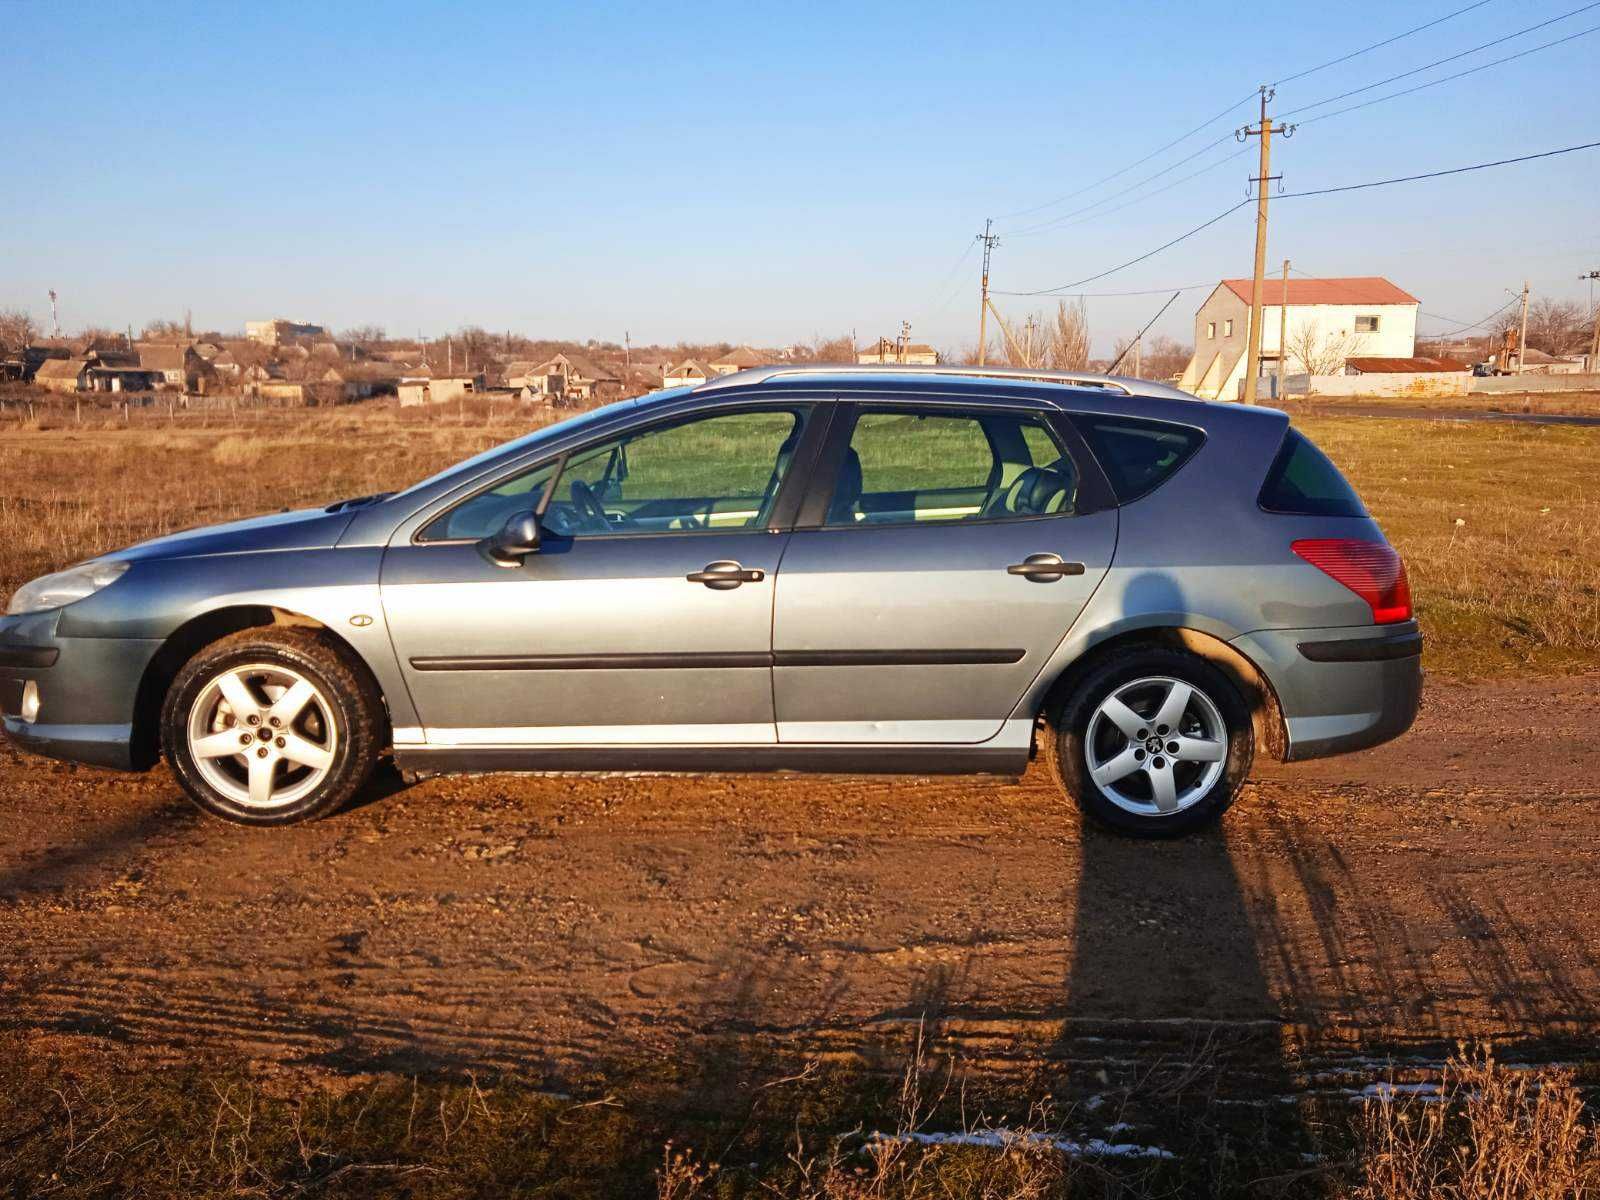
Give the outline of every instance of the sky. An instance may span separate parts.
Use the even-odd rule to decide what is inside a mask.
[[[1019,293],[1074,282],[1139,256],[1243,200],[1256,153],[1227,135],[1255,115],[1257,85],[1281,79],[1271,111],[1292,111],[1573,11],[1586,0],[1490,0],[1418,34],[1294,80],[1288,77],[1467,6],[1470,0],[1281,2],[1271,8],[1178,2],[1064,3],[1011,10],[981,4],[423,4],[189,5],[0,0],[0,71],[8,116],[0,125],[0,303],[48,320],[48,288],[58,291],[64,331],[177,317],[226,332],[270,316],[434,336],[468,324],[550,338],[780,344],[854,332],[860,342],[900,331],[950,350],[976,342],[980,229],[995,218],[992,287]],[[1580,274],[1600,267],[1600,149],[1454,177],[1272,204],[1268,258],[1315,275],[1385,275],[1420,298],[1427,333],[1485,317],[1528,278],[1536,296],[1587,299]],[[1600,140],[1599,32],[1394,100],[1315,122],[1306,119],[1600,25],[1600,3],[1460,61],[1299,114],[1295,136],[1274,141],[1273,170],[1287,193],[1421,173]],[[1082,287],[1097,351],[1144,325],[1174,288],[1191,286],[1152,330],[1188,341],[1206,286],[1252,270],[1254,210],[1247,205],[1172,248]],[[1054,298],[996,297],[1009,320],[1055,305]],[[1199,132],[1126,172],[1122,170],[1222,112]]]

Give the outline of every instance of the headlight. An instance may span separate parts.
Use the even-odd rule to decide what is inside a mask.
[[[18,589],[11,597],[6,610],[8,615],[29,613],[61,607],[92,595],[121,577],[131,565],[127,562],[94,560],[35,580]]]

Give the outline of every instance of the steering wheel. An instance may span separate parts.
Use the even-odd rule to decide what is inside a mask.
[[[570,485],[570,493],[575,506],[590,532],[611,532],[614,527],[601,501],[591,486],[582,480],[574,479]]]

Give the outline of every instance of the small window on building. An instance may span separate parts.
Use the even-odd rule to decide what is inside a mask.
[[[1229,337],[1233,336],[1234,328],[1234,321],[1231,319],[1227,319],[1224,324],[1224,336]]]
[[[1216,322],[1208,322],[1206,335],[1208,339],[1215,339],[1216,335]]]
[[[1355,319],[1355,333],[1376,333],[1379,328],[1379,316],[1375,314],[1369,315],[1358,315]]]

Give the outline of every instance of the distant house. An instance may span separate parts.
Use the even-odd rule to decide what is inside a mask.
[[[198,341],[193,344],[193,350],[203,359],[208,362],[214,361],[223,351],[223,347],[213,342],[205,341]]]
[[[621,382],[620,376],[606,368],[600,367],[583,357],[563,353],[535,366],[524,374],[518,385],[561,400],[584,402],[604,393],[617,390]]]
[[[400,407],[410,407],[446,403],[460,400],[469,394],[480,393],[485,390],[485,377],[481,372],[473,375],[439,375],[426,379],[407,379],[399,383],[397,390]]]
[[[770,364],[774,360],[772,355],[759,353],[747,346],[741,346],[731,352],[711,361],[708,366],[719,375],[731,374],[738,371]]]
[[[35,373],[34,380],[36,384],[53,392],[68,394],[87,390],[87,379],[88,359],[80,358],[50,359],[40,364]]]
[[[135,346],[139,368],[161,372],[163,384],[187,391],[195,391],[204,375],[210,367],[191,345],[175,344],[150,344],[142,343]]]
[[[237,377],[241,369],[239,362],[233,355],[231,351],[221,350],[209,360],[212,370],[218,374],[231,377]]]
[[[903,343],[895,339],[879,338],[876,343],[859,349],[856,356],[857,363],[867,365],[936,365],[939,361],[937,352],[929,345],[918,343]]]
[[[326,332],[323,326],[279,318],[265,321],[247,321],[245,327],[247,339],[270,346],[277,346],[295,338],[311,338],[323,336]]]
[[[533,377],[539,364],[531,360],[514,360],[504,364],[502,371],[506,386],[516,389],[533,386]]]
[[[257,384],[256,393],[263,402],[282,406],[293,407],[307,406],[311,401],[312,393],[308,384],[301,382],[291,382],[280,379],[275,379]]]
[[[1282,279],[1264,280],[1261,337],[1261,376],[1275,376],[1281,364],[1285,375],[1340,375],[1350,357],[1413,358],[1419,300],[1383,277],[1289,279],[1286,292]],[[1247,366],[1252,284],[1250,279],[1224,279],[1213,290],[1195,313],[1194,354],[1181,376],[1179,387],[1203,398],[1237,400],[1241,394]],[[1280,323],[1285,326],[1285,346],[1279,346]]]
[[[717,377],[718,373],[707,364],[693,358],[670,366],[665,369],[662,382],[664,387],[697,386],[709,379]]]

